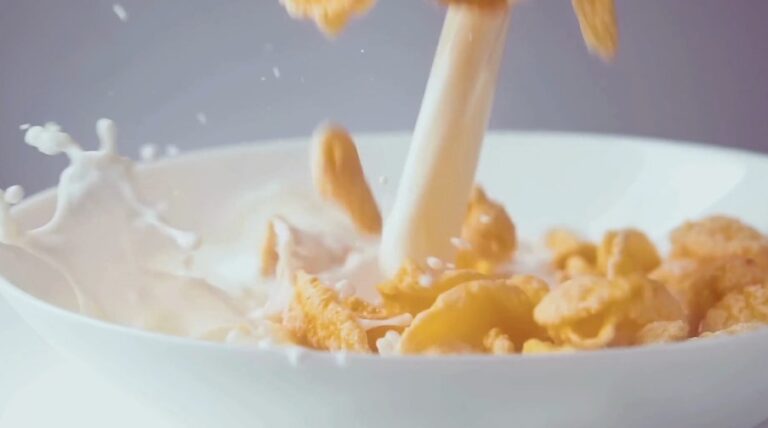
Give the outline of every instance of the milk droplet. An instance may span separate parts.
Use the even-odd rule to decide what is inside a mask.
[[[202,125],[206,125],[208,120],[206,114],[202,112],[198,112],[196,115],[196,118],[198,122]]]
[[[47,155],[53,156],[62,153],[72,154],[81,150],[78,144],[72,139],[70,135],[62,131],[58,124],[50,122],[42,126],[32,126],[26,130],[24,139],[27,144],[36,148],[41,152]]]
[[[180,150],[177,145],[171,144],[170,144],[165,147],[165,153],[167,157],[174,157],[179,155],[180,151]]]
[[[157,145],[150,143],[146,143],[141,146],[139,152],[140,158],[144,161],[151,161],[156,159],[158,153],[158,149]]]
[[[422,287],[429,287],[433,284],[434,280],[435,279],[431,276],[427,274],[424,274],[419,277],[418,282]]]
[[[291,346],[286,349],[285,352],[290,364],[295,367],[300,364],[305,354],[305,350],[303,348],[296,346]]]
[[[460,250],[467,250],[471,249],[471,244],[467,241],[461,238],[457,237],[451,237],[450,240],[451,244],[456,248]]]
[[[378,181],[380,184],[385,185],[387,184],[389,180],[387,176],[383,175],[382,175],[378,177]]]
[[[280,69],[276,66],[272,68],[272,70],[273,74],[276,79],[280,79],[281,75],[281,73]]]
[[[115,123],[111,119],[101,118],[96,122],[96,132],[99,139],[101,150],[107,153],[114,153],[116,149],[117,131]]]
[[[30,128],[32,124],[26,123],[19,125],[19,129],[24,131]]]
[[[24,190],[21,186],[17,185],[13,185],[6,189],[4,196],[5,202],[12,205],[19,203],[24,197]]]
[[[444,268],[444,264],[443,261],[435,257],[428,257],[426,260],[427,265],[432,269],[435,270],[439,270]]]
[[[480,223],[485,224],[490,224],[492,220],[492,218],[490,215],[486,214],[481,214],[479,217],[479,219]]]
[[[129,16],[126,10],[122,5],[118,3],[114,3],[112,7],[114,14],[123,22],[127,22],[129,17]]]
[[[348,363],[348,353],[345,351],[335,352],[334,357],[335,361],[337,365],[341,367],[345,367]]]

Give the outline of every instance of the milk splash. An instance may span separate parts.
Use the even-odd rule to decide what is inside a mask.
[[[82,314],[128,326],[189,337],[204,337],[213,331],[239,326],[246,320],[245,309],[224,292],[203,281],[181,273],[161,272],[152,268],[151,260],[156,257],[188,259],[200,241],[194,233],[178,229],[167,223],[158,212],[143,201],[137,190],[132,162],[116,153],[116,129],[112,120],[100,119],[96,128],[100,143],[99,150],[86,151],[56,124],[29,127],[25,136],[26,143],[51,156],[66,154],[70,163],[61,175],[57,193],[56,209],[50,221],[39,229],[25,230],[12,218],[8,202],[0,196],[0,242],[22,249],[59,272],[74,293]]]

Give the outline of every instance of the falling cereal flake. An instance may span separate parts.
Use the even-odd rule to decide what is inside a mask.
[[[378,182],[383,185],[385,185],[387,184],[389,180],[387,176],[383,175],[378,177]]]
[[[165,152],[166,156],[171,157],[179,156],[180,150],[177,145],[170,144],[165,147]]]
[[[112,7],[115,14],[122,22],[127,22],[129,17],[128,13],[122,5],[118,3],[114,3]]]
[[[444,265],[443,261],[435,257],[428,257],[426,260],[427,265],[432,269],[434,270],[438,270],[443,269]]]
[[[433,277],[427,274],[424,274],[419,277],[418,282],[422,287],[429,287],[433,285],[434,279]]]
[[[151,161],[157,158],[158,151],[158,147],[154,144],[150,143],[146,143],[141,146],[139,150],[139,155],[141,160],[146,161]]]
[[[19,203],[24,197],[24,190],[20,185],[14,185],[5,190],[4,198],[5,202],[12,205]]]
[[[206,125],[207,123],[207,118],[206,114],[202,112],[198,112],[196,115],[196,118],[199,123],[203,125]]]
[[[26,130],[30,128],[32,124],[26,123],[23,124],[19,125],[19,129],[22,130]]]
[[[276,79],[280,79],[281,75],[281,73],[280,69],[276,66],[272,68],[272,70],[273,74]]]

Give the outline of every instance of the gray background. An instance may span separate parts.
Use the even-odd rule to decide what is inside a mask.
[[[290,20],[275,0],[120,0],[131,16],[125,24],[113,14],[111,0],[0,0],[0,187],[20,183],[32,191],[53,183],[64,159],[47,159],[22,144],[19,123],[56,120],[85,144],[94,144],[93,122],[103,115],[117,120],[121,130],[123,152],[134,155],[142,142],[175,143],[183,149],[271,137],[307,135],[318,121],[331,117],[358,131],[412,129],[442,20],[442,11],[430,0],[382,0],[370,17],[356,23],[339,39],[331,43],[320,36],[311,25]],[[618,0],[623,36],[623,48],[616,63],[606,66],[585,53],[568,0],[527,0],[516,10],[493,121],[495,128],[581,130],[661,136],[768,151],[768,59],[765,43],[768,38],[768,0]],[[194,117],[199,111],[207,114],[208,124],[204,127]],[[274,66],[281,70],[281,79],[273,77]]]

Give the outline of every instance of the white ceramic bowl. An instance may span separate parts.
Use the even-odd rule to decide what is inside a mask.
[[[82,360],[161,407],[174,412],[191,426],[212,427],[510,427],[676,427],[751,428],[766,418],[768,333],[636,349],[621,349],[571,355],[494,357],[482,356],[380,358],[352,355],[342,367],[332,355],[310,351],[296,368],[291,365],[283,352],[201,342],[133,330],[90,319],[65,310],[72,305],[71,295],[45,271],[33,267],[17,254],[2,248],[0,252],[0,292],[42,336],[59,349]],[[594,236],[608,228],[633,225],[649,231],[654,238],[662,241],[670,228],[688,218],[713,213],[733,214],[768,231],[768,198],[764,197],[768,174],[768,156],[690,145],[624,137],[544,133],[497,133],[488,137],[478,177],[492,195],[505,203],[525,237],[535,238],[553,224],[573,225]],[[272,180],[308,176],[305,142],[247,145],[196,153],[144,167],[141,176],[145,193],[151,198],[171,195],[170,219],[184,228],[203,223],[229,196],[213,190],[253,188]],[[386,208],[398,183],[376,184],[377,175],[398,176],[409,140],[404,134],[360,137],[361,152],[366,170]],[[43,223],[53,208],[52,193],[43,193],[19,206],[17,212],[30,225]]]

